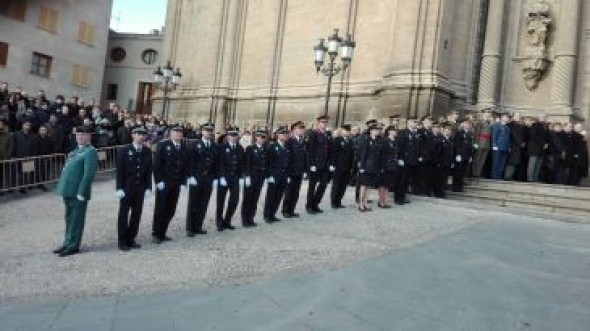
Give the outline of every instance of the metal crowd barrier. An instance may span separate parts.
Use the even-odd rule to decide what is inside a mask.
[[[0,192],[5,192],[36,187],[57,182],[61,174],[62,169],[68,154],[53,154],[40,156],[0,161]],[[117,151],[121,146],[111,146],[97,149],[98,155],[98,173],[108,173],[116,170],[116,155]]]

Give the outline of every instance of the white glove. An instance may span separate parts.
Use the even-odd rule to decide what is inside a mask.
[[[198,184],[197,179],[196,181],[195,177],[191,177],[187,180],[187,184],[191,186],[197,186]]]
[[[164,182],[160,182],[156,184],[157,190],[160,191],[164,190],[165,188],[165,184]]]
[[[275,178],[271,176],[272,177],[268,177],[267,181],[269,182],[267,183],[274,184],[275,182]]]
[[[418,160],[419,162],[423,162],[423,158],[421,157],[419,157]]]
[[[216,178],[214,181],[213,179],[212,186],[212,187],[216,188],[218,186],[219,182]]]
[[[287,183],[288,185],[291,181],[291,179],[289,176],[287,179]]]
[[[122,199],[126,196],[125,193],[122,189],[120,189],[116,191],[116,195],[118,199]]]
[[[330,172],[333,172],[337,169],[333,166],[330,166],[329,169]]]
[[[251,185],[251,178],[250,176],[246,176],[244,180],[244,183],[246,187],[250,187]]]
[[[399,161],[398,159],[398,164],[400,167],[404,167],[405,163],[404,161],[400,159]]]
[[[462,159],[461,155],[457,155],[455,159],[457,163],[458,161],[458,163],[462,162]]]
[[[77,195],[77,199],[82,202],[86,201],[85,200],[85,198],[83,196],[79,195]]]
[[[477,144],[473,144],[473,148],[476,149],[480,148],[479,147],[479,145]]]
[[[359,171],[362,175],[365,171],[364,169],[360,169]]]
[[[239,186],[242,187],[244,186],[244,180],[245,179],[241,178],[239,180]]]
[[[494,150],[492,151],[497,151],[500,149],[496,146],[495,145],[492,149]]]
[[[226,177],[221,177],[219,180],[219,185],[223,187],[227,187],[228,184],[225,178]]]
[[[315,166],[311,166],[310,169],[311,172],[316,172],[317,171],[317,167]]]
[[[472,163],[473,159],[470,157],[468,162],[471,163]]]
[[[150,198],[152,195],[152,190],[148,189],[146,189],[144,195],[144,199],[146,198]]]

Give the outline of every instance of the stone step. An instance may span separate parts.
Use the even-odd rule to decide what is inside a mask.
[[[482,179],[478,180],[473,180],[467,188],[479,188],[483,189],[496,190],[500,192],[513,193],[519,193],[536,194],[551,197],[564,197],[578,199],[590,200],[590,187],[579,187],[558,185],[535,183],[529,183],[505,181],[497,181]]]
[[[507,198],[520,201],[524,203],[533,201],[539,203],[543,203],[553,205],[557,205],[570,208],[577,208],[590,210],[590,196],[585,196],[572,192],[562,195],[548,194],[544,192],[539,192],[534,190],[528,191],[518,191],[506,190],[502,188],[495,188],[476,186],[466,187],[466,192],[470,194],[485,196]]]
[[[485,194],[481,192],[471,192],[469,191],[462,193],[457,193],[449,192],[448,197],[455,200],[460,200],[485,204],[492,204],[504,207],[516,208],[551,214],[568,215],[574,215],[577,217],[585,217],[590,219],[590,209],[587,204],[579,204],[576,206],[564,206],[546,201],[540,201],[534,200],[526,201],[505,195],[499,194],[496,192]]]

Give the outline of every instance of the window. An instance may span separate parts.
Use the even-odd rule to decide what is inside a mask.
[[[31,74],[35,75],[49,78],[51,70],[52,58],[51,56],[45,55],[40,53],[34,52],[32,59]]]
[[[7,62],[8,52],[9,45],[8,44],[4,42],[0,42],[0,66],[6,66]]]
[[[113,100],[117,100],[118,89],[118,85],[116,84],[108,84],[107,87],[107,100],[111,101]]]
[[[0,13],[11,18],[22,21],[25,21],[26,16],[27,4],[27,0],[0,0]]]
[[[72,84],[76,86],[82,87],[86,87],[88,86],[90,70],[88,67],[81,65],[75,65],[73,66],[72,77]]]
[[[92,45],[94,44],[95,34],[95,27],[89,23],[85,21],[81,21],[79,24],[78,36],[78,40],[79,42],[87,44]]]
[[[116,63],[122,62],[126,57],[126,50],[120,47],[116,47],[111,50],[111,60]]]
[[[158,54],[156,50],[152,49],[148,49],[142,52],[142,60],[145,64],[149,65],[153,65],[157,60],[157,56]]]
[[[49,32],[53,33],[57,33],[58,17],[58,12],[52,8],[42,5],[40,7],[40,12],[39,16],[38,27]]]

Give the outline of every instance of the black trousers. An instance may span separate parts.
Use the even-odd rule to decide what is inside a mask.
[[[126,196],[120,200],[118,218],[118,241],[119,245],[129,245],[133,243],[137,235],[142,213],[143,208],[145,191],[139,188],[132,191],[125,191]]]
[[[202,230],[212,192],[212,185],[203,184],[199,182],[197,186],[190,186],[187,211],[186,224],[186,231],[189,233],[194,233]]]
[[[342,199],[346,191],[346,189],[351,179],[351,171],[336,171],[333,177],[331,189],[331,193],[330,197],[331,199],[331,203],[332,207],[341,205]]]
[[[393,187],[394,197],[394,201],[397,203],[404,203],[406,199],[408,181],[407,183],[407,173],[406,169],[400,167],[395,174],[394,179]]]
[[[433,167],[433,171],[432,176],[434,180],[434,184],[433,191],[435,197],[441,198],[445,198],[445,191],[448,177],[450,173],[449,169],[446,167],[441,165]]]
[[[153,226],[152,235],[159,238],[163,238],[166,234],[170,222],[174,216],[176,209],[180,192],[180,184],[174,184],[166,183],[165,187],[162,191],[157,190],[156,193],[154,213]]]
[[[460,163],[455,162],[452,174],[453,174],[452,189],[455,192],[462,192],[464,189],[464,179],[466,174],[467,168],[467,162],[458,162]]]
[[[327,185],[330,179],[330,174],[328,170],[323,171],[309,172],[309,184],[307,196],[306,208],[318,208],[321,201],[325,192]]]
[[[297,176],[291,176],[290,181],[286,186],[284,198],[282,206],[282,212],[285,214],[293,214],[298,201],[303,175],[299,175]]]
[[[435,165],[430,162],[425,162],[419,166],[418,171],[418,178],[419,194],[429,196],[433,195],[436,178],[437,177],[432,175],[437,171]]]
[[[264,218],[271,218],[275,217],[279,206],[284,194],[287,184],[285,179],[278,180],[280,179],[275,178],[275,183],[268,183],[265,201],[264,210]]]
[[[232,181],[228,181],[228,186],[223,186],[219,185],[217,188],[217,195],[216,218],[216,224],[219,229],[225,226],[231,225],[231,219],[236,211],[239,200],[239,194],[240,186],[238,180],[234,180]],[[226,211],[225,209],[225,215],[224,217],[225,202],[228,191],[229,191],[229,198]]]
[[[258,203],[262,188],[264,184],[264,178],[263,174],[252,174],[251,179],[251,186],[249,187],[244,186],[243,191],[243,197],[241,209],[241,213],[242,223],[245,225],[252,223],[254,219],[257,209]]]
[[[422,193],[421,180],[422,168],[421,170],[422,165],[415,165],[413,166],[409,166],[407,169],[407,180],[408,186],[411,186],[411,190],[412,194],[417,195],[423,194]]]

